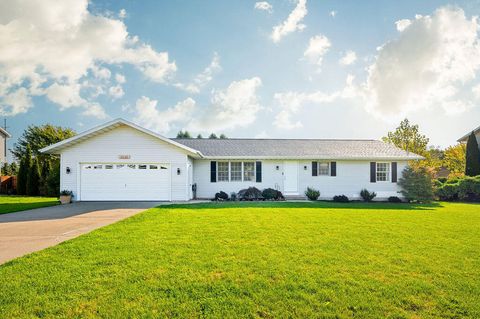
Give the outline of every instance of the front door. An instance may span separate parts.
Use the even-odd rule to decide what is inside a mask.
[[[284,187],[284,191],[285,195],[298,195],[298,162],[296,161],[288,161],[284,162],[284,180],[285,178]]]

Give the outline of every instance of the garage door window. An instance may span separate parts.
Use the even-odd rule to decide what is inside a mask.
[[[102,165],[94,165],[94,167],[92,168],[97,169],[102,169]]]
[[[117,170],[118,169],[120,169],[124,168],[125,165],[121,164],[120,164],[116,165]]]
[[[84,166],[84,169],[92,169],[92,166],[91,165],[88,165]]]
[[[138,165],[138,169],[142,169],[143,170],[147,169],[147,165]]]
[[[156,165],[150,165],[149,168],[152,169],[158,169],[158,166]]]
[[[136,165],[134,164],[128,164],[127,167],[131,169],[135,169],[136,167]]]
[[[105,165],[105,169],[113,169],[114,166],[112,165]]]

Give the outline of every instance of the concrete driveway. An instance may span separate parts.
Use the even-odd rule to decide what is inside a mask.
[[[164,204],[159,202],[80,202],[67,205],[62,205],[0,215],[0,264],[23,255],[46,248],[88,232],[131,216],[152,207]]]

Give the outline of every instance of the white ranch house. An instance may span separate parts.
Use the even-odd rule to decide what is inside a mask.
[[[60,155],[61,189],[73,191],[75,201],[149,200],[154,201],[186,201],[194,198],[192,186],[196,184],[196,198],[213,198],[218,191],[233,192],[253,186],[259,189],[272,188],[279,190],[286,196],[302,196],[308,186],[320,190],[322,200],[343,194],[353,199],[358,198],[362,188],[377,192],[377,199],[384,199],[390,196],[400,196],[397,181],[409,160],[422,159],[418,155],[407,152],[378,140],[312,139],[169,139],[123,119],[117,119],[40,150],[45,153]]]

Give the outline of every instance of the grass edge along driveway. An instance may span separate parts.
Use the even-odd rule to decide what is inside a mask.
[[[419,206],[403,204],[343,204],[306,202],[302,203],[258,203],[177,205],[154,208],[133,217],[40,252],[0,265],[0,313],[7,317],[259,317],[417,318],[479,318],[480,312],[479,253],[480,205],[441,203]]]
[[[32,209],[51,206],[58,205],[59,203],[58,198],[54,197],[26,196],[4,195],[0,195],[0,215],[10,213]]]

